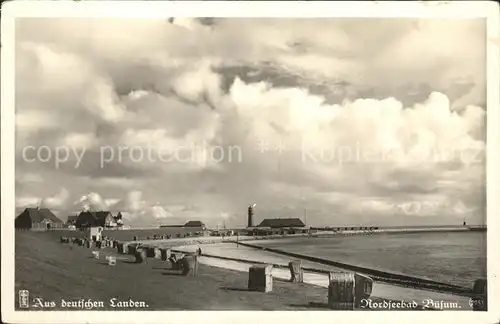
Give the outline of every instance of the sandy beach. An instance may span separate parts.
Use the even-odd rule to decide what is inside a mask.
[[[16,234],[16,288],[21,289],[28,289],[35,295],[42,296],[48,300],[86,298],[97,300],[107,300],[115,296],[131,296],[139,300],[145,300],[155,309],[291,309],[307,309],[313,305],[324,305],[327,299],[328,275],[304,271],[304,284],[289,283],[290,273],[286,266],[291,259],[270,252],[254,249],[233,243],[224,243],[191,245],[179,244],[188,240],[170,240],[178,244],[173,250],[191,253],[201,247],[204,255],[199,257],[200,273],[197,277],[179,277],[168,273],[165,262],[157,259],[149,259],[147,264],[134,264],[132,255],[118,254],[116,249],[109,248],[101,250],[102,260],[95,260],[91,255],[92,249],[58,243],[59,233],[25,233]],[[466,310],[470,309],[468,298],[431,291],[413,289],[375,282],[370,299],[415,302],[421,307],[430,306],[429,301],[436,303],[457,303],[460,309]],[[274,267],[272,274],[274,279],[273,292],[264,295],[247,291],[248,270],[252,264],[263,262],[283,266],[283,268]],[[304,261],[303,266],[328,270],[339,270],[325,265]],[[103,258],[108,255],[117,256],[117,266],[109,267]],[[30,275],[32,268],[37,268],[37,276]],[[153,296],[170,296],[162,301]],[[208,297],[210,304],[203,304]]]
[[[310,305],[325,305],[327,301],[327,290],[323,287],[300,284],[293,284],[277,278],[273,284],[273,291],[266,294],[247,290],[248,275],[235,269],[220,267],[202,262],[198,270],[197,276],[181,276],[170,271],[167,263],[157,259],[148,259],[148,263],[138,264],[134,262],[134,256],[118,254],[116,249],[108,248],[100,250],[100,259],[95,259],[92,255],[93,250],[74,244],[63,244],[59,242],[59,232],[16,232],[15,272],[16,308],[19,310],[17,290],[28,290],[32,298],[41,299],[47,307],[36,307],[35,302],[28,311],[69,310],[62,302],[74,301],[77,306],[81,300],[102,303],[102,306],[91,310],[253,310],[315,310]],[[131,300],[145,303],[148,307],[126,307],[116,308],[109,301],[115,297],[125,301]],[[116,266],[109,266],[104,257],[111,255],[117,256]],[[71,310],[84,310],[88,309],[75,306]]]
[[[203,254],[211,256],[203,256],[199,258],[200,262],[207,265],[244,272],[248,271],[252,264],[251,262],[277,264],[286,267],[291,258],[264,251],[241,246],[231,243],[219,243],[221,244],[201,245],[190,245],[178,246],[175,249],[189,253],[193,253],[201,246]],[[372,294],[372,297],[394,300],[416,301],[420,306],[425,306],[432,302],[434,304],[438,302],[449,303],[454,302],[460,304],[460,309],[471,310],[468,297],[460,296],[428,290],[424,290],[409,288],[377,282],[374,282]],[[313,286],[328,287],[328,275],[304,271],[304,282]],[[272,273],[273,277],[279,278],[285,280],[290,279],[290,273],[288,269],[275,267]],[[343,271],[336,268],[308,261],[303,261],[303,268],[307,267],[334,271]],[[248,262],[223,259],[217,257],[240,259]]]

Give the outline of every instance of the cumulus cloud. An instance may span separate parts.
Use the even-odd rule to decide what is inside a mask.
[[[83,211],[104,211],[108,209],[108,205],[104,199],[102,198],[100,194],[93,192],[83,196],[76,202],[75,203],[76,206],[81,207]]]
[[[16,207],[22,208],[26,208],[31,207],[31,208],[36,207],[40,205],[40,199],[37,197],[16,197]]]
[[[375,223],[422,222],[422,215],[429,222],[453,222],[465,212],[479,222],[484,221],[485,71],[484,21],[389,19],[372,21],[349,19],[300,20],[292,19],[137,20],[68,19],[20,19],[17,30],[16,77],[16,149],[18,206],[37,198],[58,209],[87,209],[121,211],[130,222],[145,223],[170,219],[200,219],[216,224],[224,220],[238,225],[245,224],[246,205],[258,201],[258,217],[300,217],[304,208],[309,209],[308,223]],[[86,151],[78,168],[73,156],[57,170],[52,163],[27,163],[22,157],[23,146],[63,146]],[[440,202],[447,197],[461,204],[436,204],[432,212],[417,212],[412,202]],[[68,188],[54,197],[44,198],[47,186],[56,191]],[[23,179],[22,174],[37,174],[42,181]],[[102,168],[102,147],[111,161]],[[408,206],[410,213],[393,206]]]
[[[151,210],[152,216],[156,219],[160,219],[170,217],[168,216],[172,216],[172,214],[167,211],[161,206],[155,206],[151,208]]]
[[[64,188],[62,188],[59,192],[51,196],[46,197],[42,199],[40,203],[40,207],[49,208],[59,209],[63,206],[64,206],[68,199],[70,195],[68,191]]]

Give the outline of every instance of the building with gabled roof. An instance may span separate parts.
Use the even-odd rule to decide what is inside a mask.
[[[116,226],[122,227],[124,223],[123,222],[123,216],[121,212],[117,212],[119,213],[115,216],[114,215],[114,220],[116,224]]]
[[[114,215],[115,220],[122,220],[123,216],[121,212],[117,212],[119,213],[115,216]]]
[[[117,225],[116,220],[113,216],[110,211],[82,211],[78,216],[76,220],[75,224],[77,228],[98,227],[113,227]]]
[[[47,230],[64,227],[64,222],[56,216],[47,208],[41,208],[37,207],[35,208],[27,208],[20,214],[16,217],[15,222],[15,228],[18,229]]]
[[[305,227],[306,225],[298,218],[276,218],[274,219],[264,219],[258,226],[258,227],[279,228],[290,228]]]
[[[187,221],[189,222],[185,223],[184,227],[198,227],[202,229],[203,230],[205,230],[205,224],[200,221]]]
[[[67,219],[66,224],[71,225],[75,225],[76,221],[78,217],[78,215],[69,215]]]

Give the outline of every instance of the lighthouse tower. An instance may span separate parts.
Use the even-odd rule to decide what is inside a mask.
[[[257,205],[253,204],[248,207],[248,220],[247,227],[253,227],[253,223],[254,207]]]

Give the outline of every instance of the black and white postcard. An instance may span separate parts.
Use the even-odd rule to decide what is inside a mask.
[[[60,1],[12,1],[2,5],[1,74],[1,159],[2,319],[8,323],[208,323],[303,322],[330,323],[340,321],[380,323],[394,322],[499,323],[499,275],[500,123],[499,98],[499,5],[494,2],[420,2]]]

